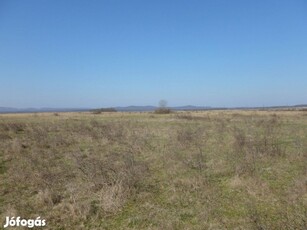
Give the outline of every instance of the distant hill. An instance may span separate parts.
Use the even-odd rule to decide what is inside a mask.
[[[233,109],[288,109],[286,108],[293,109],[307,107],[307,104],[301,104],[303,105],[285,106],[280,106],[258,107],[234,107],[230,108],[222,107],[197,106],[189,105],[184,106],[168,107],[172,110],[177,111],[182,111],[205,110],[210,110]],[[4,107],[0,107],[0,113],[24,113],[47,112],[80,112],[91,111],[98,108],[20,108]],[[149,106],[137,106],[117,107],[113,107],[116,111],[125,112],[148,112],[156,110],[159,107],[147,105]]]
[[[302,104],[300,105],[296,105],[292,107],[307,107],[307,104]]]
[[[24,113],[45,112],[78,112],[89,111],[94,110],[91,108],[24,108],[20,109],[18,108],[4,107],[0,107],[0,113]],[[159,107],[153,106],[128,106],[126,107],[114,107],[115,110],[123,112],[140,112],[153,111],[157,109]],[[186,106],[171,107],[169,108],[176,111],[183,110],[199,110],[208,109],[211,107],[207,107],[197,106],[188,105]]]
[[[77,112],[88,111],[91,109],[87,108],[20,108],[4,107],[0,107],[0,113],[27,113],[44,112]]]
[[[13,112],[17,110],[15,108],[5,107],[0,107],[0,113],[11,112]]]
[[[171,107],[172,110],[207,110],[212,108],[213,107],[205,106],[199,106],[187,105],[185,106]]]
[[[126,112],[124,111],[128,112],[149,111],[153,111],[158,107],[152,106],[128,106],[126,107],[116,107],[114,108],[118,111]]]
[[[116,107],[114,108],[118,111],[136,111],[134,112],[141,111],[153,111],[157,109],[159,107],[153,106],[129,106],[127,107]],[[169,107],[172,110],[178,111],[183,110],[200,110],[209,109],[212,107],[198,106],[187,105],[187,106]]]

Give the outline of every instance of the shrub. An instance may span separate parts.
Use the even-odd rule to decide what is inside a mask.
[[[92,110],[92,113],[95,114],[101,114],[103,112],[116,112],[118,111],[114,108],[99,108],[101,109],[96,109]]]
[[[172,113],[171,109],[167,108],[159,108],[155,110],[154,113],[157,114],[168,114]]]

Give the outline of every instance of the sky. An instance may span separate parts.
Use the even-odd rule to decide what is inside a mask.
[[[307,104],[307,0],[137,0],[0,0],[0,107],[15,107],[19,108],[36,107],[82,107],[91,108],[136,105],[158,105],[159,100],[166,99],[169,106],[190,105],[234,107],[239,106],[263,106]]]

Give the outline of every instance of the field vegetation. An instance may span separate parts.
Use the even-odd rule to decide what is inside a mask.
[[[307,111],[229,111],[174,112],[169,114],[105,112],[101,113],[74,113],[6,114],[0,115],[0,220],[4,221],[6,216],[20,216],[24,218],[35,218],[39,215],[47,221],[47,229],[307,229]]]

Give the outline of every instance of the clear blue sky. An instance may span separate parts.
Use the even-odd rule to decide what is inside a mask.
[[[139,105],[157,105],[160,99],[166,99],[170,106],[191,104],[196,105],[221,106],[254,106],[287,105],[307,103],[307,0],[137,0],[26,0],[0,0],[0,106],[19,107],[93,107]]]

